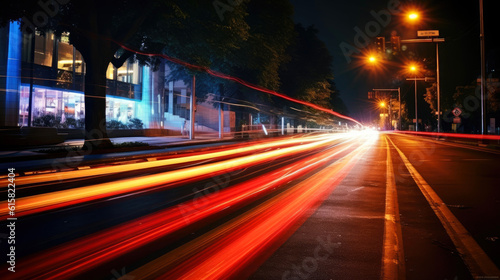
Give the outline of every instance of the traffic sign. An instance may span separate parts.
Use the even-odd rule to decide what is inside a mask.
[[[455,117],[459,117],[462,113],[462,110],[459,108],[457,107],[453,109],[452,112]]]
[[[417,31],[417,36],[420,37],[438,37],[439,35],[439,30],[419,30],[421,31]]]

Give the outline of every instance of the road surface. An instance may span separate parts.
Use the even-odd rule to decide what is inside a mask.
[[[24,175],[16,174],[15,210],[9,209],[6,200],[0,212],[2,218],[0,244],[5,260],[0,272],[1,279],[332,279],[498,279],[500,262],[500,153],[486,149],[398,134],[361,131],[352,133],[314,134],[234,144],[202,151],[93,166],[80,170]],[[9,191],[3,188],[1,195],[7,199]],[[7,183],[7,171],[3,180]]]

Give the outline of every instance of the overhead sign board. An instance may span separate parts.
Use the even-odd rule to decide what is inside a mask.
[[[420,37],[438,37],[439,35],[439,30],[419,30],[421,31],[417,31],[417,36]]]

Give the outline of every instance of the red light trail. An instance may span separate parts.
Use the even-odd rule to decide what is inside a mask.
[[[207,67],[202,66],[189,63],[179,59],[168,56],[164,54],[160,54],[150,53],[134,50],[130,48],[125,46],[119,42],[113,41],[125,50],[142,55],[147,56],[153,56],[160,57],[172,62],[183,66],[196,71],[203,72],[207,73],[213,76],[221,78],[226,80],[230,80],[238,83],[248,88],[256,90],[261,92],[266,93],[297,103],[310,107],[314,109],[328,113],[340,118],[350,121],[363,126],[360,122],[350,117],[341,114],[330,109],[324,108],[315,104],[301,100],[293,98],[281,93],[256,85],[248,82],[240,78],[225,74],[211,69]]]
[[[288,182],[300,177],[328,163],[353,146],[352,141],[350,145],[346,143],[316,155],[308,157],[271,172],[207,196],[202,200],[193,200],[186,203],[165,209],[137,219],[68,243],[23,260],[19,265],[18,279],[68,279],[90,271],[116,258],[190,226],[198,226],[198,223],[212,220],[223,213],[232,212],[277,190]],[[327,174],[323,171],[321,176],[315,176],[319,181],[313,184],[311,180],[294,193],[297,199],[292,205],[301,207],[301,213],[310,206],[312,202],[317,203],[318,199],[325,196],[325,181],[331,182],[326,186],[326,190],[331,189],[332,180],[339,182],[344,175],[337,175],[346,165],[353,166],[351,161],[341,160],[334,169],[329,168]],[[283,217],[288,215],[295,210],[287,206],[290,201],[286,200],[277,208],[283,208],[278,216],[273,216],[272,223],[282,220],[287,221]],[[351,159],[359,158],[359,147],[356,152],[349,153],[347,157]],[[287,227],[277,227],[282,233],[286,233],[285,228],[289,228],[295,223],[289,222]],[[324,190],[314,195],[315,199],[310,199],[309,194],[314,193],[320,189]],[[239,245],[234,245],[231,250],[237,251]],[[266,209],[261,207],[256,213],[261,213]],[[362,151],[366,150],[368,145],[364,144]],[[303,217],[299,214],[297,218]]]

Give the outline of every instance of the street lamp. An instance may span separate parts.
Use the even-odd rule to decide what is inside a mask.
[[[382,129],[385,130],[387,129],[387,118],[389,114],[389,112],[388,111],[386,115],[386,110],[383,110],[386,108],[386,104],[385,101],[381,101],[379,104],[380,109],[381,107],[381,111],[380,118],[381,116],[381,121],[383,124],[383,125]]]
[[[413,21],[417,20],[419,16],[418,17],[418,13],[414,12],[410,12],[408,15],[408,19],[411,21]]]

